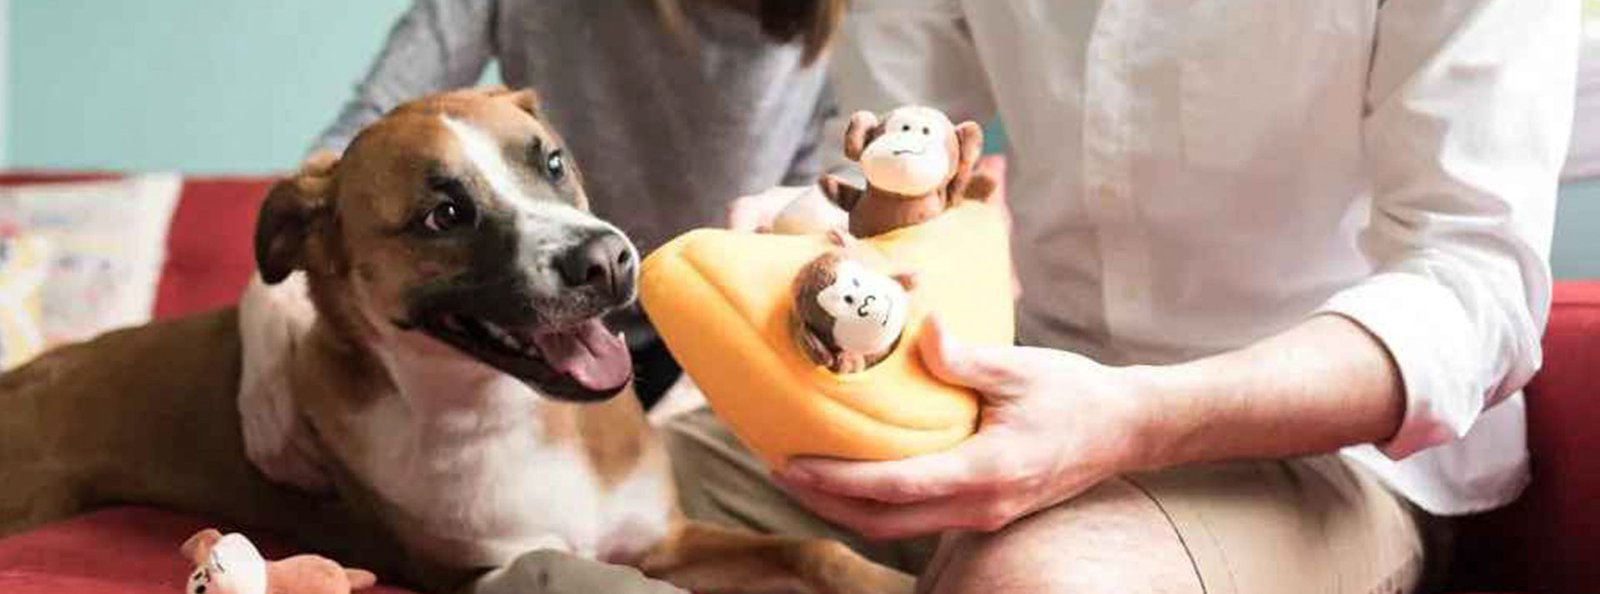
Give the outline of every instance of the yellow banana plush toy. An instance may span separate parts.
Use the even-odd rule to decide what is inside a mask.
[[[824,180],[823,189],[855,217],[865,204],[879,221],[895,199],[918,208],[915,219],[865,237],[840,239],[843,230],[803,235],[775,235],[705,229],[689,232],[660,247],[642,263],[641,302],[669,349],[734,433],[774,469],[796,454],[868,460],[897,459],[941,450],[957,444],[975,431],[978,413],[976,395],[966,388],[940,382],[923,365],[915,343],[927,316],[935,313],[953,336],[976,344],[1011,344],[1014,319],[1006,221],[998,205],[966,199],[970,172],[973,134],[960,132],[941,115],[923,131],[927,108],[916,108],[916,127],[904,123],[900,109],[880,119],[870,114],[853,117],[847,154],[872,158],[874,144],[892,140],[895,152],[950,155],[945,171],[930,167],[898,169],[893,192],[874,186],[874,168],[894,168],[886,158],[865,167],[869,184],[865,190],[841,189],[837,180]],[[813,298],[837,314],[842,306],[859,307],[864,319],[904,326],[897,341],[860,336],[854,342],[889,348],[846,365],[807,348],[807,326],[797,322],[797,314]],[[905,311],[874,309],[861,302],[861,294],[842,290],[798,292],[801,272],[843,257],[855,268],[837,278],[896,277],[903,282]],[[926,195],[911,191],[923,186],[945,203],[931,210]],[[892,125],[905,125],[917,138],[897,138]]]

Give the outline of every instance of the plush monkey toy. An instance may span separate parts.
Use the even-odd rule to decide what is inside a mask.
[[[970,120],[955,126],[941,111],[921,106],[903,106],[888,112],[882,119],[870,112],[857,112],[850,119],[844,144],[847,158],[859,162],[867,182],[865,190],[855,187],[832,175],[824,176],[819,183],[822,191],[831,201],[849,213],[849,232],[858,237],[869,237],[922,222],[942,213],[964,197],[986,199],[995,186],[988,178],[974,179],[973,171],[981,152],[983,137],[981,126]]]
[[[868,262],[884,266],[888,261],[873,249],[838,230],[829,232],[830,240],[838,247],[814,259],[801,269],[794,283],[791,331],[797,344],[812,361],[837,373],[853,373],[862,371],[883,359],[897,343],[905,327],[909,305],[909,292],[915,285],[914,274],[905,271],[883,274],[870,267]]]
[[[181,550],[196,566],[186,582],[185,594],[346,594],[375,585],[376,577],[369,571],[344,568],[332,560],[317,555],[299,555],[276,561],[267,561],[245,536],[235,533],[225,534],[213,529],[205,529],[193,535],[182,545]]]

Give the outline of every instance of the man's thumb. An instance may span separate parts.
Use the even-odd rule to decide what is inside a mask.
[[[1014,369],[1017,362],[1009,360],[1006,348],[990,346],[970,345],[952,336],[943,322],[931,315],[926,321],[919,339],[919,349],[924,363],[937,378],[945,382],[971,388],[990,396],[1013,396],[1019,388],[1023,377]]]

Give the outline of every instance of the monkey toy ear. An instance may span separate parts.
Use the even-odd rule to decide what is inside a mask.
[[[957,145],[957,160],[953,176],[947,188],[946,199],[952,202],[961,198],[971,180],[982,151],[984,138],[981,126],[975,122],[969,120],[961,123],[954,128]]]
[[[542,109],[542,101],[538,93],[531,88],[511,89],[502,87],[497,91],[489,93],[494,97],[507,99],[513,102],[517,107],[532,115],[537,119],[543,121],[548,121]]]
[[[851,161],[858,161],[868,144],[884,133],[884,127],[877,115],[868,111],[858,111],[852,114],[846,129],[844,144],[845,156]]]
[[[918,283],[918,273],[914,270],[897,270],[889,276],[905,290],[909,292],[915,290]]]

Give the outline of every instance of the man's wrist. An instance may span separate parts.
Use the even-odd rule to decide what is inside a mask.
[[[1180,365],[1137,365],[1117,368],[1113,371],[1124,386],[1124,396],[1130,400],[1131,432],[1121,471],[1141,471],[1162,469],[1183,462],[1181,447],[1199,424],[1194,399],[1186,396],[1193,393],[1194,375]]]
[[[1132,405],[1127,470],[1147,470],[1205,461],[1244,458],[1297,456],[1330,452],[1352,444],[1377,442],[1391,437],[1404,416],[1405,397],[1398,370],[1382,344],[1354,322],[1340,316],[1318,316],[1286,332],[1246,348],[1179,364],[1118,368],[1119,382]]]

